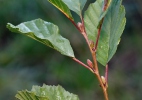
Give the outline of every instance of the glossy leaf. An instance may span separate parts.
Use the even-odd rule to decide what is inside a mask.
[[[59,85],[57,86],[50,86],[44,85],[41,87],[37,86],[33,86],[32,90],[30,91],[25,90],[17,92],[19,93],[17,95],[16,93],[16,98],[18,98],[20,100],[79,100],[78,96],[68,92],[60,86]]]
[[[49,2],[57,8],[64,14],[65,14],[66,17],[72,20],[74,20],[68,7],[62,0],[48,0]]]
[[[113,0],[110,8],[109,8],[107,13],[104,19],[101,31],[101,33],[98,45],[97,52],[97,59],[101,64],[105,66],[108,63],[115,53],[117,49],[117,47],[120,41],[120,38],[123,32],[126,22],[125,14],[125,10],[124,6],[121,5],[122,1],[123,0]]]
[[[85,3],[86,5],[86,0],[62,0],[69,8],[71,10],[75,12],[80,16],[81,16],[82,8],[83,10]]]
[[[68,40],[62,37],[59,33],[59,31],[58,26],[55,25],[49,22],[44,21],[41,19],[37,19],[35,20],[34,20],[22,23],[16,26],[13,25],[9,23],[8,22],[7,27],[10,31],[23,34],[36,40],[54,49],[58,51],[62,54],[70,57],[74,57],[74,54],[72,49]]]

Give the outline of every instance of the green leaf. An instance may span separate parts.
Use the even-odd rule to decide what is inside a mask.
[[[88,39],[94,42],[95,44],[97,36],[98,32],[98,26],[103,17],[105,16],[106,12],[103,11],[103,8],[104,0],[96,0],[96,2],[89,5],[88,9],[86,11],[84,16],[85,28],[87,33]]]
[[[20,100],[51,100],[47,97],[43,97],[45,96],[41,97],[37,95],[33,92],[25,90],[21,90],[23,91],[18,91],[18,92],[15,97]]]
[[[80,8],[82,11],[84,7],[87,1],[88,0],[80,0]]]
[[[36,40],[54,49],[58,51],[62,54],[70,57],[74,57],[74,54],[72,49],[68,40],[62,37],[59,33],[59,31],[58,26],[55,25],[49,22],[44,21],[41,19],[37,19],[35,20],[34,20],[22,23],[16,26],[13,25],[9,23],[8,22],[7,27],[10,31],[23,34]]]
[[[107,13],[104,19],[101,31],[101,33],[98,45],[97,52],[97,59],[101,64],[105,66],[108,63],[115,53],[117,49],[117,47],[120,41],[120,38],[123,32],[126,22],[125,14],[125,10],[124,6],[121,5],[122,1],[123,0],[113,0],[110,8],[109,8]]]
[[[49,2],[57,8],[64,14],[65,14],[66,17],[72,20],[74,20],[69,9],[65,3],[61,0],[48,0]]]
[[[69,8],[71,10],[75,12],[80,16],[81,16],[81,13],[83,9],[85,4],[86,4],[86,0],[62,0]]]
[[[111,6],[104,12],[102,8],[103,8],[103,4],[104,4],[103,0],[97,0],[96,2],[89,5],[89,7],[85,13],[84,18],[85,23],[85,27],[87,34],[89,40],[94,42],[95,44],[96,42],[96,41],[98,33],[98,26],[101,22],[102,26],[99,41],[97,49],[97,54],[96,54],[98,62],[105,66],[110,60],[115,53],[117,49],[118,43],[119,45],[120,38],[125,26],[126,21],[125,14],[125,8],[121,5],[122,1],[123,0],[111,0],[113,1],[109,0],[109,4],[107,5]],[[104,20],[101,19],[104,17]],[[104,22],[102,23],[101,21],[102,21]]]
[[[37,86],[33,86],[31,91],[23,90],[24,91],[19,91],[17,95],[16,93],[16,98],[18,98],[20,100],[79,100],[78,96],[68,92],[60,86],[59,85],[57,86],[52,86],[44,85],[41,87]]]

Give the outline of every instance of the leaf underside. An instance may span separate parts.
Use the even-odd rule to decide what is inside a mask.
[[[103,12],[102,10],[103,4],[103,0],[97,0],[95,3],[91,4],[85,13],[84,19],[85,21],[85,26],[88,37],[89,40],[94,42],[94,43],[96,42],[96,38],[98,34],[98,29],[97,29],[99,24],[103,17],[105,17],[104,18],[101,30],[99,41],[97,49],[97,53],[96,55],[98,63],[99,61],[102,65],[106,66],[106,65],[110,60],[115,53],[117,49],[117,47],[120,41],[120,38],[124,29],[126,21],[125,14],[125,8],[121,5],[122,1],[123,0],[112,0],[112,1],[109,8],[108,8],[106,12]]]
[[[32,38],[35,40],[36,40],[54,49],[58,51],[62,54],[70,57],[74,57],[74,54],[71,46],[70,45],[69,41],[61,36],[59,33],[59,31],[58,26],[55,25],[49,22],[44,21],[41,19],[37,19],[35,20],[34,20],[22,23],[16,26],[13,25],[9,23],[7,24],[7,28],[11,31],[16,33],[20,33]]]
[[[27,91],[27,90],[20,91],[16,94],[16,98],[18,98],[20,100],[79,100],[78,96],[74,94],[68,92],[60,86],[59,85],[57,86],[52,86],[44,85],[41,87],[37,86],[33,86],[31,91]]]

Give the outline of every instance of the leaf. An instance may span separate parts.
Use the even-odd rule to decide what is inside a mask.
[[[7,27],[10,31],[23,34],[36,40],[54,49],[58,51],[62,54],[70,57],[74,57],[74,54],[72,49],[68,40],[62,37],[59,33],[59,31],[58,26],[55,25],[49,22],[44,21],[41,19],[37,19],[35,20],[34,20],[22,23],[16,26],[13,25],[9,23],[8,22]]]
[[[98,26],[103,17],[105,16],[106,12],[103,11],[103,8],[104,0],[96,0],[96,2],[89,5],[88,9],[86,11],[84,16],[85,28],[87,33],[88,39],[94,42],[95,43],[96,42],[96,38],[98,34],[97,31],[98,33]]]
[[[35,95],[35,93],[25,90],[21,90],[23,91],[18,91],[18,92],[15,97],[20,100],[51,100],[47,97],[42,96],[44,97],[42,97]]]
[[[72,20],[74,20],[69,9],[65,3],[61,0],[48,0],[49,2],[57,8],[64,14],[65,14],[66,17]]]
[[[109,3],[110,7],[104,12],[102,8],[103,8],[103,4],[104,4],[103,0],[97,0],[96,2],[89,5],[89,7],[85,13],[84,18],[85,23],[85,27],[87,34],[89,40],[94,42],[95,43],[96,43],[96,39],[98,34],[98,26],[101,22],[103,17],[104,17],[103,24],[102,22],[102,27],[101,31],[98,45],[97,49],[97,53],[96,55],[98,62],[105,66],[110,60],[115,53],[120,40],[121,35],[124,29],[126,21],[125,16],[125,8],[121,5],[122,1],[123,0],[111,0],[113,1],[109,0]]]
[[[84,7],[87,1],[88,0],[80,0],[80,8],[82,11]]]
[[[23,90],[24,91],[19,91],[17,95],[16,93],[16,98],[18,98],[20,100],[79,100],[78,96],[68,92],[60,86],[59,85],[57,86],[53,86],[43,85],[42,87],[38,86],[33,86],[31,91]]]
[[[117,49],[117,47],[120,41],[120,38],[124,29],[126,22],[125,14],[125,10],[124,6],[121,5],[122,1],[123,0],[113,0],[110,8],[109,8],[107,13],[104,19],[102,27],[99,41],[97,51],[97,59],[101,64],[105,66],[108,63],[115,53]]]
[[[62,0],[69,8],[71,10],[75,12],[80,16],[81,16],[81,13],[83,9],[85,4],[86,4],[86,0]]]

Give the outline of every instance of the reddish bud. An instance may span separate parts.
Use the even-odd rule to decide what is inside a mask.
[[[87,58],[87,63],[89,66],[89,67],[93,68],[93,63],[88,59]]]

